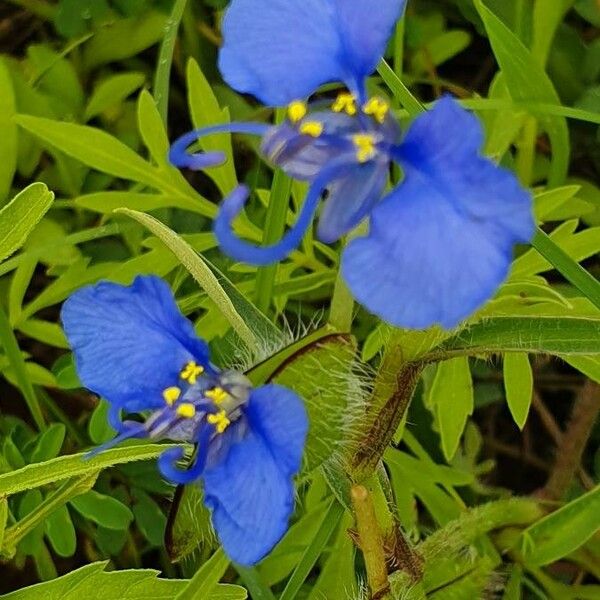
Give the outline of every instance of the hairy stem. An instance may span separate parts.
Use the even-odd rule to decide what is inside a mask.
[[[351,490],[351,497],[356,519],[357,528],[360,540],[360,545],[364,558],[368,582],[373,600],[382,600],[390,598],[390,589],[382,533],[376,518],[375,509],[372,497],[368,490],[363,485],[354,485]]]

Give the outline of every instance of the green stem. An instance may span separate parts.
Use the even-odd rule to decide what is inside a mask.
[[[276,599],[270,588],[262,581],[259,573],[255,568],[245,567],[237,564],[233,564],[240,577],[244,585],[248,590],[253,600],[276,600]]]
[[[371,597],[383,600],[390,598],[390,588],[383,541],[383,536],[376,515],[372,496],[363,485],[354,485],[351,490],[351,496],[360,542],[360,546],[364,559],[368,582],[371,592]]]
[[[384,59],[379,64],[377,69],[380,76],[411,117],[417,116],[426,110],[425,106],[414,96]]]
[[[3,307],[0,305],[0,342],[4,348],[6,355],[13,370],[19,387],[24,397],[30,412],[39,431],[43,431],[46,427],[46,425],[39,401],[36,394],[27,372],[26,364],[13,331]]]
[[[529,187],[533,181],[533,175],[536,152],[537,132],[537,121],[535,117],[529,116],[526,119],[518,145],[518,151],[516,159],[516,170],[520,180],[523,185]]]
[[[354,300],[352,295],[343,278],[340,270],[335,281],[333,296],[331,301],[329,322],[338,332],[350,332],[351,328],[354,305]]]
[[[275,174],[273,180],[263,235],[263,245],[270,245],[277,242],[282,236],[284,232],[291,190],[291,180],[279,169]],[[272,264],[259,269],[256,277],[257,308],[262,312],[267,313],[272,300],[274,283],[276,278],[278,264]]]
[[[544,232],[539,227],[532,242],[533,247],[560,272],[563,276],[589,299],[596,307],[600,309],[600,282],[597,280],[586,270],[563,250]]]
[[[9,553],[13,552],[17,544],[30,532],[43,522],[56,510],[62,506],[71,499],[91,489],[97,478],[98,472],[78,478],[69,480],[61,485],[56,491],[51,494],[33,511],[5,531],[4,540],[2,549]]]
[[[164,37],[161,44],[155,76],[154,85],[154,95],[159,114],[166,125],[167,119],[171,70],[175,45],[180,24],[187,4],[187,0],[176,0],[166,26]]]

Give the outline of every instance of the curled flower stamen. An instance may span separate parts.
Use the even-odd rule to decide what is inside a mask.
[[[353,94],[347,93],[340,93],[332,105],[332,110],[337,113],[345,112],[347,115],[353,116],[357,114],[357,107],[356,100]]]
[[[317,138],[321,136],[324,130],[324,125],[317,121],[306,121],[300,125],[299,130],[300,134],[311,136],[309,137]]]
[[[372,116],[378,123],[382,124],[384,123],[390,108],[389,104],[384,100],[377,97],[372,97],[363,107],[363,112],[368,115]]]
[[[370,134],[357,134],[352,137],[353,142],[357,149],[356,156],[357,160],[361,163],[366,162],[374,157],[376,153],[375,137]]]
[[[293,101],[288,107],[288,117],[291,122],[295,124],[302,120],[307,114],[307,106],[305,102],[301,101]]]

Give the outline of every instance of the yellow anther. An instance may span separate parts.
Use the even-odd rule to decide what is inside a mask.
[[[388,103],[384,100],[378,97],[374,97],[369,100],[363,107],[363,111],[365,114],[373,116],[374,119],[381,124],[383,124],[389,111],[390,107]]]
[[[167,405],[172,406],[179,398],[181,394],[180,388],[173,386],[174,387],[169,387],[163,390],[163,396],[164,400]]]
[[[178,416],[186,419],[190,419],[194,417],[196,413],[196,409],[194,405],[190,403],[182,403],[177,407],[176,412]]]
[[[228,393],[224,389],[219,387],[214,388],[209,390],[204,393],[205,397],[211,399],[215,404],[219,404],[223,402],[228,397]]]
[[[207,422],[215,426],[217,433],[222,434],[232,422],[227,418],[225,410],[215,414],[209,414],[207,417]]]
[[[299,131],[301,134],[310,136],[316,138],[318,138],[323,132],[324,127],[322,123],[315,121],[307,121],[302,123],[299,129]]]
[[[194,385],[197,381],[197,378],[204,372],[204,368],[200,365],[193,361],[189,361],[180,374],[181,378],[187,381],[190,385]]]
[[[307,113],[307,106],[305,102],[301,101],[295,101],[288,105],[288,116],[289,120],[293,123],[298,123]]]
[[[369,134],[355,134],[352,139],[357,149],[357,160],[362,163],[366,162],[372,158],[376,154],[375,139],[373,135]]]
[[[353,117],[357,112],[356,100],[352,94],[348,93],[340,93],[332,105],[332,110],[339,113],[344,112]]]

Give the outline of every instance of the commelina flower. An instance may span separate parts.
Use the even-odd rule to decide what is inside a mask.
[[[391,31],[404,6],[404,0],[379,0],[375,9],[369,0],[233,0],[224,18],[220,68],[225,80],[238,91],[252,94],[268,105],[289,105],[287,119],[282,125],[230,124],[188,133],[173,145],[170,155],[173,164],[197,169],[216,164],[224,158],[219,153],[189,154],[186,148],[200,136],[224,130],[262,135],[262,151],[267,159],[293,177],[311,184],[297,221],[278,244],[260,249],[234,236],[230,226],[247,199],[248,189],[241,185],[224,201],[214,226],[222,250],[235,259],[260,265],[281,260],[299,244],[325,194],[317,232],[321,241],[332,244],[369,217],[369,234],[352,240],[342,252],[342,274],[354,296],[370,310],[393,325],[419,329],[438,324],[451,329],[489,299],[507,275],[516,243],[530,241],[534,230],[531,197],[512,174],[479,154],[485,138],[479,121],[448,96],[437,101],[431,110],[417,117],[406,132],[402,132],[385,99],[367,96],[366,77],[373,71],[384,52]],[[331,102],[303,102],[325,82],[343,82],[348,89]],[[399,186],[385,192],[391,164],[400,165],[404,178]]]
[[[195,459],[187,471],[176,466],[183,457],[183,448],[166,449],[157,463],[164,477],[177,485],[202,480],[205,504],[212,512],[213,525],[225,550],[233,560],[245,565],[254,564],[266,555],[285,533],[294,504],[293,478],[300,468],[308,424],[303,403],[295,393],[284,387],[272,384],[254,388],[244,375],[235,371],[220,370],[210,362],[208,345],[196,336],[193,326],[179,311],[168,285],[155,276],[140,276],[128,287],[106,282],[83,288],[72,295],[63,306],[62,319],[82,384],[110,402],[110,423],[120,433],[99,451],[124,439],[145,437],[195,443],[197,447]],[[147,418],[142,422],[120,419],[122,414],[141,413]]]

